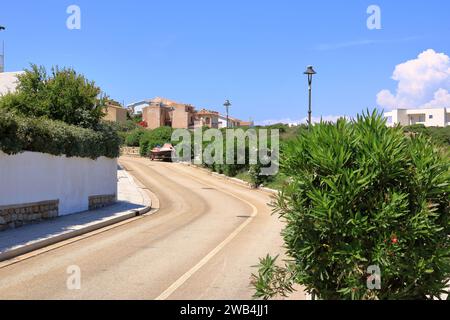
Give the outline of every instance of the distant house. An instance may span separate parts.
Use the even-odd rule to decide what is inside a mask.
[[[219,129],[219,118],[220,114],[217,112],[204,109],[197,113],[197,119],[200,123],[199,125],[202,127],[207,127],[215,129]]]
[[[240,124],[243,127],[254,127],[254,122],[252,121],[241,121]]]
[[[385,113],[386,118],[389,126],[394,126],[399,124],[403,126],[419,125],[417,124],[423,125],[427,127],[445,127],[450,126],[450,109],[444,108],[435,108],[431,109],[400,109],[394,110],[390,112]]]
[[[222,116],[219,112],[205,109],[198,111],[190,104],[181,103],[165,98],[158,97],[151,100],[146,100],[129,106],[132,107],[141,106],[147,104],[142,110],[143,121],[147,123],[149,129],[154,129],[164,126],[168,126],[177,129],[193,129],[201,127],[218,128],[226,128],[227,124],[226,117]],[[251,122],[243,122],[240,120],[230,117],[229,120],[229,127],[233,127],[248,126]]]
[[[149,106],[150,104],[150,100],[145,100],[133,103],[127,105],[127,108],[130,112],[131,113],[135,115],[141,114],[143,113],[143,109]]]
[[[24,73],[23,71],[19,72],[8,72],[0,73],[0,96],[8,93],[12,93],[16,91],[17,86],[18,82],[18,76]]]
[[[167,126],[177,129],[186,129],[195,127],[196,113],[194,107],[188,104],[179,103],[168,99],[158,97],[148,101],[149,105],[142,110],[143,121],[147,123],[149,129],[155,129],[160,127]]]
[[[226,116],[221,114],[220,116],[219,114],[219,128],[230,128],[249,127],[253,127],[255,122],[251,121],[244,121],[231,117],[227,118]]]
[[[119,104],[115,102],[108,102],[106,105],[104,112],[105,112],[105,116],[104,116],[103,120],[108,121],[122,123],[126,122],[128,120],[127,113],[128,115],[128,110],[124,108]]]

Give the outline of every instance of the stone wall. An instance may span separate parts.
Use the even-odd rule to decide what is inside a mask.
[[[59,212],[59,203],[58,199],[53,201],[48,201],[25,204],[8,206],[0,206],[0,231],[3,231],[7,229],[20,227],[24,225],[45,220],[52,219],[57,217]]]
[[[102,208],[113,205],[117,200],[117,195],[113,194],[115,195],[109,195],[93,196],[89,197],[89,210],[94,210]]]
[[[138,147],[122,147],[121,150],[121,155],[132,156],[140,156],[140,148]]]

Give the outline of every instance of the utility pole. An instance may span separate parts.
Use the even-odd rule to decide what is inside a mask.
[[[5,67],[4,66],[4,41],[2,41],[2,51],[0,55],[0,73],[4,72]],[[5,27],[0,25],[0,31],[3,31],[7,29]]]

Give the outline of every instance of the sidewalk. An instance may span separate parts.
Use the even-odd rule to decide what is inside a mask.
[[[51,220],[18,228],[0,232],[0,262],[10,259],[50,245],[100,229],[105,227],[149,212],[152,205],[150,196],[146,191],[140,188],[131,175],[121,168],[118,168],[118,201],[115,205],[93,211],[64,216]]]

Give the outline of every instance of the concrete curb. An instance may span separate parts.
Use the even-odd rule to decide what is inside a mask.
[[[144,190],[140,187],[138,187],[145,200],[147,200],[147,207],[137,210],[129,210],[128,213],[115,218],[89,225],[80,229],[57,235],[53,237],[21,246],[17,248],[1,253],[0,254],[0,262],[7,261],[43,248],[74,238],[117,224],[121,222],[147,214],[153,209],[153,204],[152,198],[157,199],[156,196],[152,195],[149,190]],[[143,195],[147,192],[147,196]],[[159,205],[155,208],[158,209]],[[156,213],[156,211],[151,214]]]
[[[198,170],[202,171],[215,177],[221,178],[233,183],[247,188],[252,190],[259,191],[272,195],[278,195],[279,191],[277,190],[272,189],[263,187],[260,187],[256,189],[252,187],[251,187],[249,183],[243,180],[237,178],[231,177],[225,176],[227,175],[217,173],[190,163],[183,162],[179,162],[179,164],[194,168]]]

